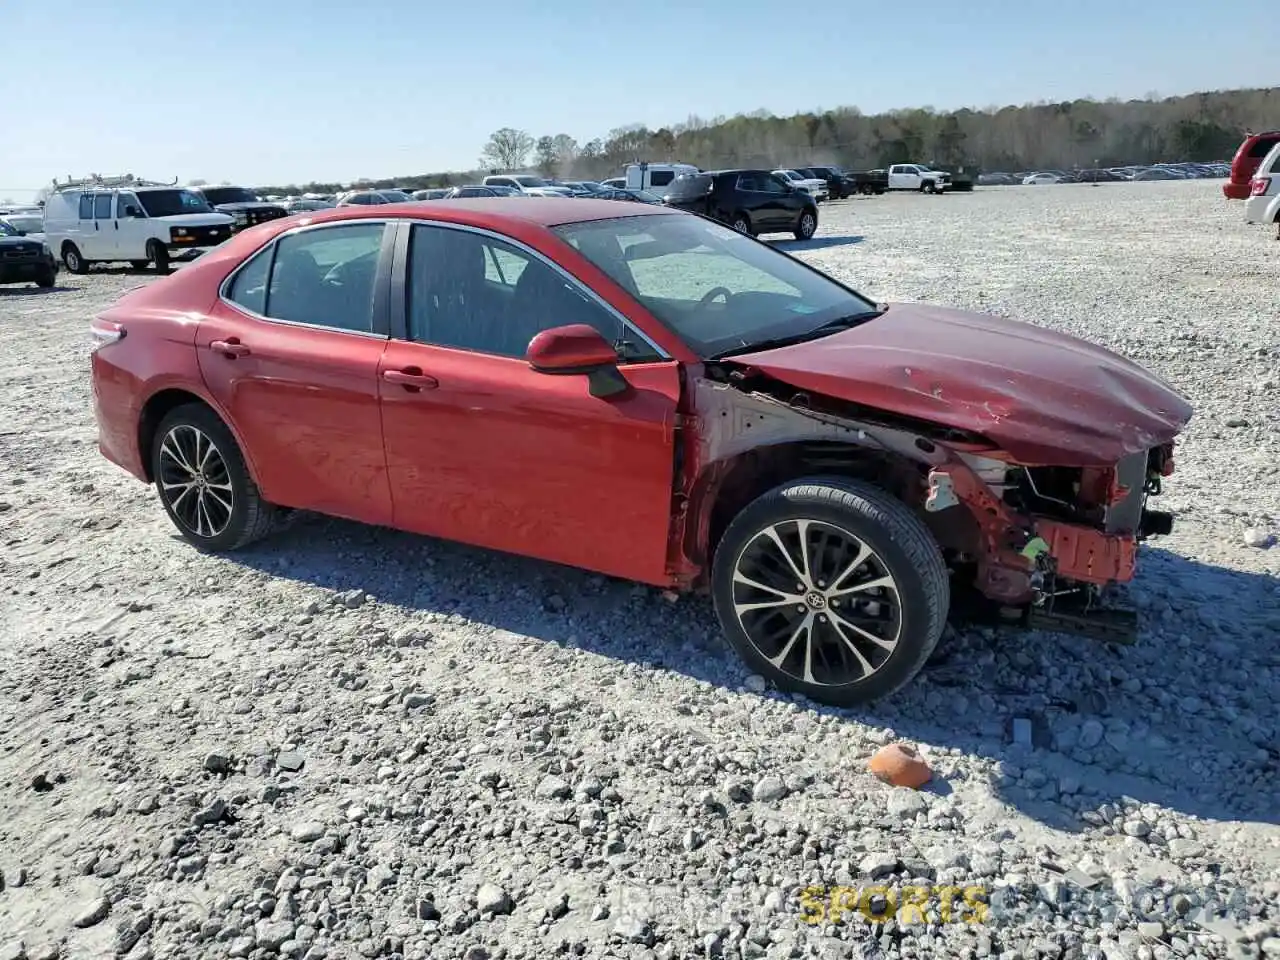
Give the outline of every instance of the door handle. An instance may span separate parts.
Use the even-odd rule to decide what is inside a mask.
[[[383,371],[382,376],[387,382],[402,385],[408,392],[417,392],[423,389],[434,389],[439,386],[437,379],[423,373],[418,367],[408,367],[397,370],[391,369]]]
[[[251,351],[248,347],[240,343],[238,339],[233,337],[226,340],[214,340],[209,343],[209,348],[221,354],[228,359],[242,358],[249,355]]]

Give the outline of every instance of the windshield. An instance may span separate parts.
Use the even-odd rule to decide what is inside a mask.
[[[525,175],[523,176],[517,176],[510,178],[524,187],[544,187],[549,185],[541,178],[534,176]]]
[[[705,360],[742,351],[779,339],[804,338],[837,321],[879,314],[876,305],[802,263],[720,224],[688,214],[662,214],[563,224],[554,231],[618,283]]]
[[[380,194],[390,202],[407,202],[413,200],[410,196],[404,192],[393,190],[381,190]]]
[[[512,187],[501,185],[490,185],[486,188],[500,196],[519,195],[519,191]]]
[[[210,204],[222,204],[235,203],[258,202],[259,198],[252,192],[244,188],[238,187],[205,187],[200,191]]]
[[[711,190],[712,182],[712,177],[704,174],[695,174],[682,176],[674,180],[666,195],[669,200],[675,201],[693,199],[703,197]]]
[[[161,217],[188,214],[214,212],[208,203],[196,193],[183,189],[174,189],[170,190],[139,190],[137,196],[148,216],[153,217]]]

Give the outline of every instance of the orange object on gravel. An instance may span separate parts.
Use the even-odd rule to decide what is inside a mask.
[[[913,746],[903,743],[895,743],[882,748],[873,755],[869,764],[871,772],[880,780],[895,786],[902,786],[915,789],[921,787],[932,778],[932,771],[927,763]]]

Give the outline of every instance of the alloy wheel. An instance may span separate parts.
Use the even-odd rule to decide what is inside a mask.
[[[733,228],[739,232],[746,234],[750,234],[750,222],[744,217],[740,217],[733,223]]]
[[[816,230],[816,224],[812,215],[807,213],[801,217],[800,228],[802,233],[807,237],[811,237]]]
[[[174,517],[191,533],[200,538],[214,538],[226,530],[232,518],[235,498],[227,463],[216,445],[206,433],[191,424],[177,424],[167,433],[160,447],[157,483]]]
[[[843,685],[866,679],[883,667],[897,648],[902,626],[902,610],[897,583],[881,557],[863,540],[839,526],[822,521],[799,519],[770,524],[748,541],[736,559],[733,576],[733,609],[749,641],[778,671],[811,685]]]

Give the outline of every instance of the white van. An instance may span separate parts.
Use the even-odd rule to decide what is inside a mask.
[[[191,259],[232,237],[233,217],[217,212],[198,194],[173,184],[163,185],[128,176],[56,182],[45,204],[43,214],[45,242],[71,273],[84,274],[93,263],[128,262],[137,270],[153,263],[158,273],[169,273],[172,260]]]
[[[665,197],[675,179],[681,176],[697,174],[702,171],[697,166],[683,163],[632,163],[625,168],[625,188],[633,190],[645,190]]]

